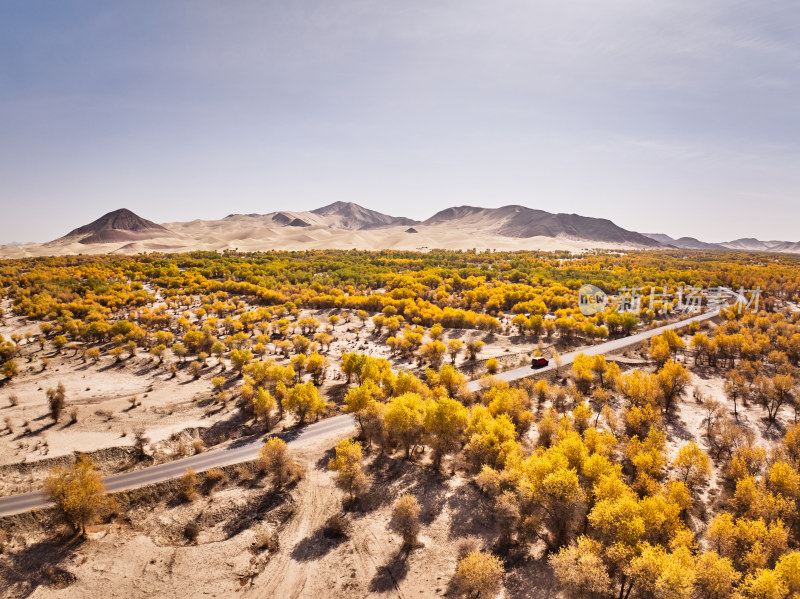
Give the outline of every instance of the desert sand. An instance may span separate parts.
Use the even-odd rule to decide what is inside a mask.
[[[583,252],[593,249],[637,249],[634,245],[581,239],[565,236],[509,237],[498,232],[510,219],[480,214],[445,222],[426,224],[383,226],[359,229],[347,228],[340,215],[321,216],[312,212],[282,212],[263,215],[232,215],[219,220],[198,220],[162,224],[167,234],[160,228],[152,230],[150,238],[110,243],[81,243],[79,237],[69,236],[44,244],[32,243],[0,246],[0,258],[19,258],[35,256],[82,254],[134,254],[146,252],[222,251],[227,250],[251,251],[286,250],[293,251],[335,249],[428,251],[432,249],[465,250],[469,249],[515,251],[529,250]],[[286,222],[303,223],[308,226],[292,225]]]

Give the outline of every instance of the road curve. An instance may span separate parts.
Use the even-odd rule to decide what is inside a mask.
[[[134,471],[112,475],[103,479],[106,491],[115,492],[134,489],[168,480],[182,475],[188,467],[200,472],[216,467],[221,467],[256,459],[259,450],[269,435],[260,435],[245,442],[234,442],[225,448],[212,450],[185,458]],[[326,419],[307,426],[299,431],[289,431],[276,435],[284,439],[291,446],[298,446],[325,436],[346,433],[354,427],[354,419],[351,415],[345,414]],[[0,517],[12,515],[51,505],[41,491],[37,491],[0,498]]]
[[[719,310],[714,310],[675,322],[664,325],[629,336],[620,338],[579,350],[567,353],[561,355],[561,367],[571,365],[577,355],[582,353],[589,356],[607,353],[625,348],[657,335],[666,330],[680,328],[686,326],[692,322],[698,322],[708,320],[719,315]],[[533,369],[528,365],[499,373],[493,376],[499,379],[511,382],[521,379],[536,376],[552,371],[557,367],[552,359],[547,366],[537,369]],[[476,391],[480,389],[480,381],[469,381],[467,386],[470,391]]]

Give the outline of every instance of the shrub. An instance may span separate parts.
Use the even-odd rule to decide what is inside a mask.
[[[291,460],[288,453],[288,447],[285,441],[276,437],[272,437],[260,448],[257,464],[262,473],[269,474],[272,478],[273,484],[278,488],[282,487],[287,480],[288,470]]]
[[[194,379],[198,379],[200,377],[202,370],[202,365],[197,361],[193,361],[189,366],[189,372]]]
[[[330,538],[347,538],[349,535],[351,524],[348,518],[340,512],[338,512],[327,519],[323,528],[323,535]]]
[[[218,376],[211,379],[211,383],[214,390],[218,393],[223,390],[226,383],[226,379],[222,376]]]
[[[353,439],[345,439],[336,444],[336,457],[329,461],[328,468],[337,472],[336,481],[338,486],[349,494],[349,500],[353,501],[364,492],[368,484],[368,479],[362,468],[363,458],[361,444]]]
[[[461,592],[470,596],[483,598],[495,596],[499,588],[503,573],[503,566],[499,559],[493,555],[485,552],[476,551],[469,554],[458,562],[453,585]]]
[[[460,561],[471,553],[479,552],[481,548],[481,542],[476,536],[469,536],[459,540],[456,545],[457,560]]]
[[[107,508],[108,502],[100,475],[91,460],[82,454],[74,464],[65,467],[59,466],[50,471],[44,485],[45,493],[69,522],[75,531],[85,536],[85,526],[92,524],[102,511]]]
[[[184,474],[180,478],[179,483],[181,496],[187,501],[192,501],[196,498],[196,494],[198,481],[195,471],[191,468],[187,468]]]
[[[51,388],[47,389],[46,394],[48,401],[51,417],[57,422],[65,405],[65,388],[63,383],[59,382],[56,388]]]
[[[236,479],[242,482],[251,482],[254,478],[254,473],[251,468],[246,465],[240,465],[235,468],[235,475]]]
[[[256,537],[250,549],[255,553],[259,553],[263,551],[276,552],[279,548],[279,542],[277,533],[272,531],[268,528],[265,528],[257,533]]]
[[[199,525],[194,521],[187,523],[184,529],[184,536],[189,542],[194,543],[199,535],[200,529]]]
[[[217,486],[226,484],[229,479],[226,473],[219,468],[212,468],[206,472],[204,486],[206,494],[210,494]]]
[[[404,547],[409,548],[413,547],[417,542],[417,538],[420,527],[419,515],[420,511],[420,507],[416,498],[411,495],[404,495],[395,503],[389,525],[390,530],[400,535],[403,539]]]

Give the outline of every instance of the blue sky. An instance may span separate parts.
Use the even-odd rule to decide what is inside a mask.
[[[6,0],[0,6],[0,242],[53,239],[116,208],[126,207],[156,222],[222,217],[226,214],[311,209],[337,200],[352,201],[383,212],[423,219],[451,205],[499,206],[513,203],[554,211],[606,217],[631,230],[695,236],[714,242],[743,236],[800,241],[800,27],[800,8],[792,1],[674,0],[669,2],[632,0],[514,1],[459,0],[240,2],[141,0],[134,2]]]

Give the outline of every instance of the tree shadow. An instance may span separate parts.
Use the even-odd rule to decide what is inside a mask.
[[[366,471],[371,480],[371,490],[359,501],[358,505],[362,514],[372,512],[391,503],[398,494],[391,488],[392,484],[400,479],[413,468],[413,464],[401,458],[394,458],[383,454],[377,456],[373,462],[367,466]]]
[[[535,559],[528,556],[517,556],[513,564],[506,563],[506,567],[511,566],[504,580],[505,596],[511,599],[548,599],[560,596],[558,587],[555,582],[554,575],[546,557]]]
[[[293,549],[290,555],[295,560],[299,562],[305,562],[317,560],[325,555],[346,541],[346,536],[333,536],[329,534],[326,535],[326,529],[324,525],[313,533],[299,542]]]
[[[693,362],[691,366],[684,364],[686,367],[691,369],[692,374],[695,374],[699,379],[703,380],[707,380],[718,377],[721,371],[717,368],[706,365],[697,365]]]
[[[424,524],[429,526],[441,512],[446,503],[446,495],[448,490],[444,483],[446,478],[438,472],[431,469],[426,469],[419,473],[413,486],[408,489],[408,492],[414,495],[418,500],[420,507],[420,521]]]
[[[24,436],[37,436],[45,432],[54,427],[55,427],[56,423],[55,421],[52,421],[35,430],[31,429],[30,433],[28,433]]]
[[[370,582],[369,587],[370,592],[382,593],[397,589],[399,591],[398,582],[403,580],[408,573],[408,563],[409,550],[402,546],[395,555],[385,564],[379,567],[375,575]]]
[[[233,434],[239,435],[243,427],[249,419],[241,410],[234,410],[228,418],[216,422],[209,427],[198,431],[199,436],[207,446],[215,445],[222,438],[227,438]],[[235,445],[231,445],[231,448],[251,442],[253,438],[239,439]]]
[[[231,518],[226,521],[222,529],[227,538],[231,538],[254,526],[257,521],[262,520],[264,515],[286,502],[287,497],[285,489],[281,491],[271,492],[257,496],[243,505]]]
[[[339,406],[343,405],[345,396],[350,386],[345,382],[330,385],[327,389],[327,399],[334,404]]]
[[[116,359],[109,364],[98,369],[99,372],[103,372],[114,369],[119,370],[125,370],[127,366],[127,360],[123,359],[118,361]]]
[[[295,424],[292,428],[286,429],[277,433],[262,432],[247,436],[242,437],[232,442],[227,449],[232,449],[252,443],[260,438],[265,442],[272,437],[278,438],[288,443],[297,438],[303,431],[306,425]],[[228,420],[218,423],[207,429],[203,429],[200,433],[204,442],[207,435],[210,439],[216,438],[217,430],[225,430],[229,429],[242,430],[249,418],[241,410],[231,416]],[[327,468],[327,461],[324,466]],[[223,425],[225,426],[217,426],[217,424]]]
[[[142,367],[132,372],[137,376],[144,376],[153,372],[159,369],[163,364],[158,364],[160,363],[154,361],[147,363]]]
[[[491,547],[499,536],[494,523],[490,515],[492,511],[486,504],[486,499],[473,484],[465,484],[457,492],[452,494],[447,500],[447,504],[451,512],[449,534],[450,539],[458,539],[472,536],[482,539],[484,547]]]
[[[8,553],[5,560],[0,561],[0,580],[13,597],[27,597],[34,593],[38,587],[45,585],[63,588],[76,581],[76,576],[61,566],[84,541],[77,535],[64,539],[55,537],[34,543],[15,553]]]
[[[758,419],[763,427],[763,434],[764,438],[774,442],[780,441],[785,436],[786,428],[782,422],[777,417],[771,422],[766,415],[765,415]]]
[[[664,416],[664,421],[668,430],[668,438],[678,438],[684,441],[688,441],[694,438],[694,436],[680,417],[678,410],[673,408],[672,412]]]
[[[335,447],[327,449],[323,454],[315,463],[315,467],[322,470],[327,470],[328,468],[329,461],[335,457]]]

